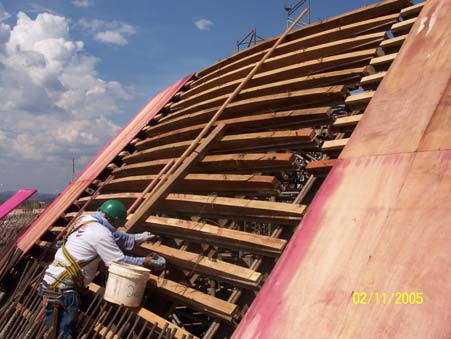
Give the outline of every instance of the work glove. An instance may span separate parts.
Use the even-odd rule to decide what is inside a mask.
[[[165,268],[166,262],[165,258],[162,257],[154,253],[152,253],[144,258],[144,266],[150,269],[155,272],[160,272]]]
[[[146,232],[135,234],[134,235],[134,239],[137,244],[138,244],[142,243],[146,241],[156,241],[158,238],[158,236],[147,231]]]

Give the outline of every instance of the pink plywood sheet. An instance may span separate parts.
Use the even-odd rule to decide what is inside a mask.
[[[105,168],[128,144],[151,120],[162,108],[186,83],[193,76],[191,74],[178,81],[159,94],[149,101],[133,119],[114,137],[106,145],[88,165],[84,169],[80,174],[51,204],[17,241],[17,247],[25,253],[27,252],[46,230],[50,228],[53,224],[90,184]]]
[[[451,73],[451,30],[448,26],[451,12],[451,0],[428,1],[422,11],[411,30],[409,35],[384,79],[373,97],[347,146],[339,157],[345,158],[369,155],[408,152],[416,151],[420,146],[422,137],[428,127],[436,109],[448,89]],[[409,134],[408,138],[400,137],[399,133],[404,130]],[[450,124],[449,119],[445,122],[449,130]],[[447,150],[451,146],[448,139]]]
[[[0,206],[0,219],[4,218],[7,215],[30,197],[38,191],[35,189],[22,189],[18,191],[11,197],[2,204]]]

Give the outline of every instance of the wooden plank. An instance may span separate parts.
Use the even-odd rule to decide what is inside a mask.
[[[273,176],[269,176],[246,174],[214,174],[192,173],[184,177],[183,181],[174,186],[174,191],[181,192],[204,192],[208,191],[223,192],[243,192],[274,191],[282,184]],[[129,176],[112,180],[102,191],[103,193],[117,191],[142,192],[146,187],[150,181],[154,179],[157,175],[142,175],[140,176]]]
[[[221,260],[209,258],[201,254],[186,251],[159,244],[142,243],[140,247],[139,253],[156,253],[164,257],[169,264],[188,270],[209,276],[222,281],[231,282],[246,288],[256,288],[262,279],[261,273],[251,270],[251,269],[228,263]]]
[[[271,152],[267,153],[245,153],[217,155],[206,155],[203,160],[194,167],[194,171],[218,173],[216,172],[252,173],[258,171],[281,171],[285,170],[289,171],[298,168],[298,164],[294,153],[278,153]],[[153,161],[145,162],[127,165],[118,168],[113,172],[116,178],[120,177],[136,175],[145,175],[151,173],[157,173],[170,159],[161,159]]]
[[[345,104],[350,106],[353,107],[359,107],[367,105],[369,103],[375,92],[373,91],[366,91],[355,94],[354,94],[346,98],[345,103]]]
[[[166,324],[168,324],[168,328],[172,330],[176,328],[175,338],[179,339],[186,338],[185,336],[193,335],[185,330],[186,329],[181,328],[156,314],[142,307],[136,310],[136,314],[143,319],[153,324],[157,324],[157,328],[161,331]],[[94,283],[90,283],[87,287],[90,292],[96,293],[100,290],[104,290],[104,288]],[[103,291],[99,292],[103,294]],[[197,337],[192,336],[196,339]]]
[[[150,274],[149,279],[149,284],[154,287],[157,291],[163,293],[171,298],[176,300],[179,303],[199,311],[212,317],[226,321],[231,322],[238,309],[237,305],[228,302],[184,285]]]
[[[404,8],[401,10],[400,14],[403,19],[409,19],[415,17],[417,17],[423,8],[425,3],[425,2],[425,1],[412,6]]]
[[[151,216],[146,220],[145,227],[154,233],[159,234],[163,234],[172,236],[176,238],[215,245],[220,247],[241,250],[245,250],[254,253],[272,256],[279,256],[286,244],[286,240],[245,232],[219,227],[202,222],[197,222],[163,217]]]
[[[416,18],[410,18],[412,19],[405,20],[398,23],[392,25],[391,30],[393,34],[393,35],[398,36],[402,34],[406,34],[409,32],[416,20]]]
[[[226,125],[228,134],[248,132],[254,130],[265,130],[285,127],[298,128],[305,124],[311,126],[312,113],[315,113],[315,119],[319,119],[317,123],[330,121],[331,110],[330,107],[321,107],[317,108],[312,108],[286,111],[256,115],[251,118],[247,116],[231,119],[226,119],[218,121],[215,125],[221,123]],[[175,130],[149,137],[136,143],[135,146],[138,150],[142,150],[154,146],[166,144],[179,141],[194,139],[206,124],[200,124]]]
[[[401,35],[393,38],[384,40],[380,45],[380,47],[387,53],[391,53],[395,51],[393,50],[399,50],[399,49],[407,38],[407,34],[403,35]]]
[[[289,145],[291,147],[300,147],[304,144],[307,148],[315,143],[316,133],[311,129],[300,129],[295,130],[268,132],[248,133],[244,134],[230,135],[224,137],[211,148],[212,151],[228,152],[246,150],[269,150],[273,149],[284,148]],[[162,158],[175,157],[180,156],[187,147],[191,144],[190,140],[179,142],[151,148],[146,150],[139,151],[127,156],[122,159],[125,163],[129,164]]]
[[[325,141],[321,147],[321,150],[325,152],[337,151],[341,151],[346,145],[349,139],[350,138],[343,138],[345,139],[341,139],[331,140]]]
[[[373,48],[360,51],[346,53],[290,65],[266,71],[265,68],[254,76],[247,86],[252,87],[266,84],[272,82],[286,80],[315,73],[349,68],[350,66],[355,67],[365,66],[370,58],[376,54],[376,48]],[[197,94],[211,88],[233,82],[239,84],[249,71],[249,66],[212,79],[195,88]],[[194,95],[194,88],[192,92]]]
[[[261,95],[268,95],[288,90],[293,91],[309,88],[318,87],[323,87],[327,85],[344,84],[353,84],[355,80],[368,72],[367,67],[356,67],[358,68],[353,68],[336,71],[318,73],[286,80],[276,81],[261,85],[252,87],[248,87],[242,90],[239,96],[244,98],[253,96],[256,91]],[[229,93],[235,89],[236,85],[233,81],[233,83],[224,84],[207,90],[200,93],[188,96],[184,100],[186,106],[190,103],[203,101]]]
[[[390,65],[395,59],[397,55],[397,53],[392,53],[392,54],[380,56],[381,57],[376,57],[371,60],[370,65],[375,67],[386,66]]]
[[[243,99],[232,102],[226,110],[232,110],[237,114],[246,114],[246,112],[252,111],[256,114],[266,112],[271,109],[273,111],[280,111],[290,109],[298,109],[304,107],[332,105],[342,102],[347,93],[346,87],[342,85],[331,86],[288,92],[256,97],[248,99]],[[201,112],[207,115],[211,115],[218,110],[219,106],[212,107],[211,105],[205,106],[198,106],[196,105],[169,115],[165,118],[161,119],[161,123],[181,116],[184,117],[194,113]],[[221,102],[217,102],[219,105]]]
[[[348,116],[337,118],[334,122],[332,126],[339,129],[342,128],[344,128],[352,126],[356,126],[361,119],[363,115],[362,114],[358,114],[356,115]]]
[[[171,193],[162,201],[157,206],[156,210],[167,213],[188,212],[198,215],[203,214],[222,216],[233,216],[237,218],[255,218],[261,220],[287,222],[287,224],[297,223],[305,211],[306,206],[302,205],[295,205],[286,203],[224,197],[187,194],[177,194]],[[103,194],[98,196],[88,205],[89,210],[94,210],[105,201],[111,199],[118,199],[127,206],[131,205],[139,195],[139,193],[132,193],[123,192],[119,193]],[[78,200],[79,204],[88,198],[82,198]]]
[[[212,147],[222,136],[225,130],[225,125],[221,124],[216,126],[206,138],[202,139],[198,145],[192,144],[194,145],[192,153],[188,155],[177,169],[167,178],[165,182],[159,182],[160,186],[155,186],[159,189],[150,193],[145,197],[143,202],[129,218],[125,226],[127,229],[131,229],[139,220],[144,219],[151,213],[153,207],[159,200],[164,199],[169,192],[170,192],[171,186],[175,185],[180,182],[192,167],[203,158],[208,149]]]
[[[375,27],[380,27],[382,19],[387,19],[390,15],[392,20],[397,20],[399,12],[402,8],[411,4],[410,0],[404,0],[386,1],[354,11],[355,14],[349,15],[349,13],[314,23],[289,34],[289,40],[294,41],[304,38],[303,43],[307,45],[309,37],[313,37],[310,44],[336,40],[340,37],[356,35],[360,32],[370,31]],[[220,68],[224,68],[238,60],[244,59],[250,55],[262,53],[272,45],[276,38],[268,39],[251,48],[243,50],[204,69],[196,74],[199,79]],[[337,35],[331,35],[327,41],[320,36],[326,32],[331,32],[335,31]],[[378,11],[379,8],[384,10]],[[378,12],[373,9],[374,7]]]
[[[306,166],[306,170],[310,173],[314,174],[315,175],[323,175],[328,173],[332,168],[335,164],[337,160],[335,159],[327,159],[323,160],[309,162]]]
[[[360,84],[364,89],[368,88],[372,88],[380,83],[385,76],[387,72],[385,71],[381,72],[366,76],[362,78]]]
[[[170,121],[160,122],[157,125],[146,128],[146,132],[148,135],[155,136],[166,132],[170,132],[179,129],[192,127],[198,124],[203,124],[209,121],[213,114],[213,110],[208,110],[186,115],[188,116],[181,116]],[[269,109],[264,110],[249,110],[241,112],[241,110],[238,112],[226,109],[221,117],[224,119],[245,118],[246,116],[249,121],[256,115],[269,114],[281,111]],[[302,112],[303,117],[301,119],[306,122],[312,121],[313,124],[322,120],[327,119],[324,114],[324,106],[320,107],[314,107],[300,110],[296,109],[294,110]]]
[[[307,47],[301,42],[291,41],[282,46],[277,49],[274,56],[264,62],[265,71],[273,70],[279,68],[288,66],[299,63],[327,57],[337,54],[369,48],[375,48],[382,42],[385,36],[385,31],[378,32],[345,39],[337,40],[309,47]],[[262,58],[262,53],[248,57],[245,60],[241,59],[232,65],[228,65],[226,69],[222,68],[199,79],[196,83],[204,82],[239,69],[244,74],[246,69],[248,71],[252,66]],[[180,95],[186,98],[174,103],[169,103],[166,107],[172,110],[182,109],[191,105],[195,102],[197,103],[203,101],[198,98],[200,93],[193,95],[186,96],[186,94]]]

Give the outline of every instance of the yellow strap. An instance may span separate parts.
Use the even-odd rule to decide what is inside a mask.
[[[84,267],[95,260],[97,256],[90,260],[84,262],[78,263],[74,257],[70,254],[65,245],[66,238],[82,227],[97,221],[91,220],[77,226],[77,227],[71,229],[71,230],[64,238],[63,243],[61,247],[63,255],[69,265],[66,265],[57,261],[55,262],[59,264],[56,266],[64,267],[65,269],[55,280],[51,285],[51,287],[56,288],[60,286],[67,278],[71,277],[75,285],[80,288],[84,286],[84,280],[81,268]]]

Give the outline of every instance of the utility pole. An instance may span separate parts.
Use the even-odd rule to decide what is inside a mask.
[[[72,158],[72,178],[71,182],[73,182],[75,177],[75,160],[76,159]]]

